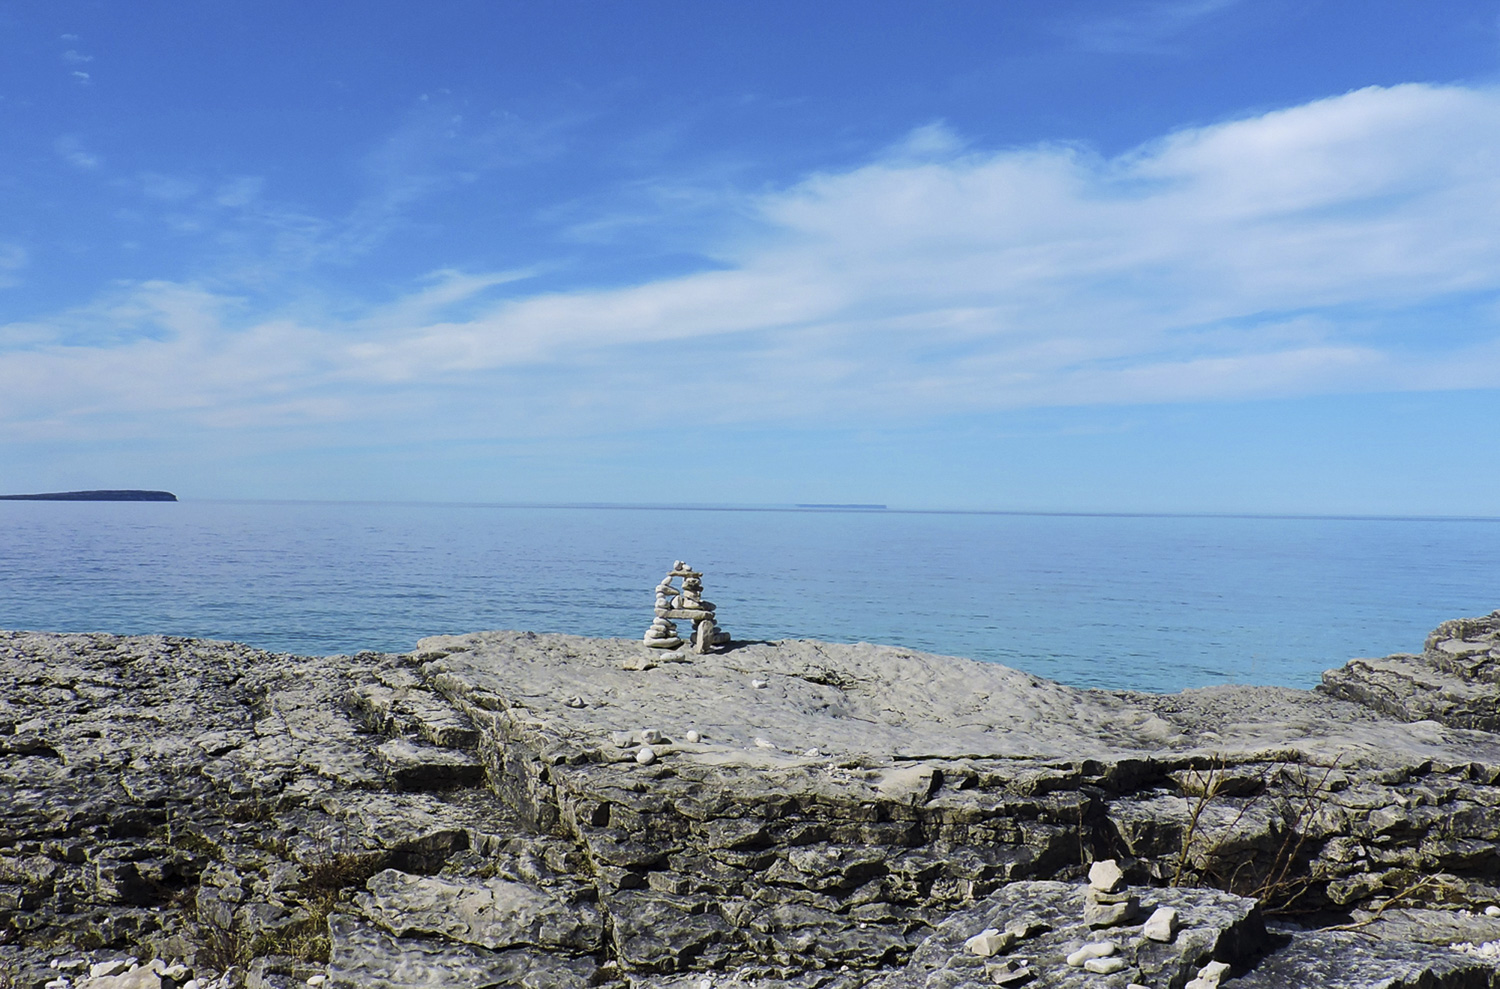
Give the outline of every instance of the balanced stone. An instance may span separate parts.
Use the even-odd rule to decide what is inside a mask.
[[[658,648],[677,648],[683,641],[677,638],[675,619],[693,622],[694,628],[689,640],[695,653],[709,653],[714,647],[727,644],[731,639],[728,634],[715,623],[715,605],[702,599],[702,573],[691,569],[684,561],[676,561],[671,572],[656,586],[654,600],[654,619],[645,639],[646,644]],[[681,587],[676,586],[673,581],[682,578]]]
[[[1089,870],[1089,884],[1091,888],[1107,893],[1112,893],[1117,891],[1125,885],[1125,877],[1117,862],[1112,859],[1096,861]]]

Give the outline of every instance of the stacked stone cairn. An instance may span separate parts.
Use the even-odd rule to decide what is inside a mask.
[[[691,643],[694,651],[701,654],[730,641],[729,634],[715,625],[715,605],[702,599],[702,573],[693,570],[683,561],[675,561],[672,571],[656,587],[655,617],[643,640],[646,646],[653,649],[676,650],[685,644],[677,631],[676,621],[691,621],[693,625]],[[680,589],[672,582],[680,578],[682,582]]]
[[[1084,977],[1121,975],[1131,989],[1149,989],[1136,980],[1143,976],[1130,959],[1139,955],[1141,943],[1173,944],[1182,925],[1177,908],[1162,904],[1142,924],[1139,897],[1128,889],[1124,874],[1115,860],[1100,860],[1091,867],[1084,902],[1083,926],[1089,933],[1088,937],[1069,942],[1063,971],[1082,970]],[[1029,957],[1000,957],[1035,937],[1053,932],[1056,921],[1042,921],[1035,917],[1019,917],[1006,924],[1004,930],[991,926],[964,941],[965,952],[984,960],[985,980],[997,986],[1022,986],[1040,978],[1043,985],[1087,985],[1075,978],[1038,971]],[[1168,976],[1172,985],[1196,971],[1182,989],[1217,989],[1231,967],[1223,961],[1210,960],[1205,964],[1193,964],[1180,974]],[[1119,928],[1140,924],[1139,936]],[[1122,950],[1122,940],[1134,944],[1128,953]],[[1071,938],[1071,930],[1062,931],[1063,938]],[[1121,985],[1121,980],[1098,984]],[[1164,965],[1158,977],[1168,972]]]

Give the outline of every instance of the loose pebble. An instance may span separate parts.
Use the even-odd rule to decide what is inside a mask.
[[[1114,955],[1118,950],[1118,945],[1113,942],[1096,942],[1087,944],[1066,956],[1065,962],[1069,967],[1080,968],[1088,960],[1108,957]]]
[[[657,755],[655,751],[650,745],[641,747],[637,753],[635,758],[638,764],[643,765],[649,765],[656,761]]]
[[[1485,907],[1484,912],[1487,917],[1500,917],[1500,905],[1490,905]]]
[[[1163,943],[1169,943],[1173,941],[1178,928],[1178,914],[1175,908],[1162,906],[1157,908],[1147,920],[1143,926],[1142,934],[1147,939]]]
[[[753,689],[766,689],[770,684],[766,681],[757,679],[751,681]]]
[[[684,735],[685,740],[690,743],[697,743],[702,740],[700,733],[695,730],[689,730]]]
[[[311,976],[306,980],[306,984],[310,986],[323,986],[328,980],[327,975],[317,974],[312,976]]]
[[[572,708],[582,708],[586,706],[585,701],[580,697],[574,696],[567,699],[566,706]]]
[[[773,742],[761,737],[756,737],[754,740],[754,744],[758,747],[768,749],[776,749],[777,747]]]
[[[659,744],[663,739],[661,732],[656,729],[642,729],[640,732],[640,738],[641,742],[647,745],[652,745]]]
[[[1086,959],[1082,966],[1086,971],[1097,974],[1111,974],[1121,971],[1127,967],[1126,959],[1116,956],[1101,958]]]
[[[989,958],[1009,948],[1015,940],[1014,936],[1005,934],[994,928],[988,928],[965,941],[965,949],[975,956]]]

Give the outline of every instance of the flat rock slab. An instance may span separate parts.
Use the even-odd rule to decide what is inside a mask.
[[[1292,987],[1316,987],[1320,989],[1487,989],[1500,984],[1500,972],[1494,959],[1475,956],[1453,948],[1409,941],[1386,940],[1362,931],[1298,931],[1284,935],[1285,943],[1250,970],[1227,984],[1226,989],[1288,989]]]
[[[529,989],[583,989],[596,983],[597,963],[589,958],[566,958],[530,950],[491,951],[474,946],[430,939],[398,938],[365,920],[337,913],[329,917],[330,943],[329,978],[334,989],[484,989],[514,986]]]
[[[650,726],[663,730],[680,761],[769,767],[853,759],[872,765],[927,759],[1124,758],[1158,755],[1294,753],[1307,761],[1348,766],[1395,760],[1455,764],[1481,760],[1500,767],[1500,737],[1434,725],[1414,731],[1360,705],[1311,692],[1267,687],[1215,687],[1162,696],[1076,689],[995,664],[879,646],[797,641],[740,644],[724,652],[643,671],[622,670],[621,662],[640,653],[636,641],[521,632],[486,632],[422,639],[416,651],[426,674],[450,701],[513,711],[589,759],[606,759],[612,733]],[[688,730],[700,733],[701,743],[681,744]]]
[[[601,915],[594,904],[561,900],[533,885],[501,879],[449,879],[409,875],[396,870],[385,870],[369,879],[366,892],[357,895],[355,901],[361,914],[396,936],[436,936],[493,950],[526,947],[581,954],[596,952],[602,948],[603,934]]]

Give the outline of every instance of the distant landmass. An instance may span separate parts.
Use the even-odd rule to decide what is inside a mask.
[[[139,490],[91,490],[80,491],[10,495],[0,496],[0,500],[86,501],[135,501],[174,502],[178,500],[173,493],[165,491]]]
[[[832,503],[799,503],[795,507],[801,509],[826,509],[849,510],[883,510],[887,508],[886,504]]]

